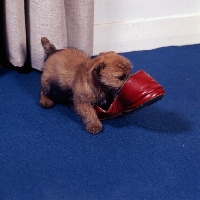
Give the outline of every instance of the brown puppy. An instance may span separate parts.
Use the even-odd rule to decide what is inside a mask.
[[[96,114],[96,113],[93,107],[95,104],[101,106],[110,104],[114,99],[119,89],[124,83],[127,78],[131,75],[131,69],[132,67],[130,61],[124,57],[112,52],[101,53],[96,57],[92,59],[87,55],[81,51],[74,48],[69,48],[58,50],[50,42],[46,37],[41,37],[41,42],[47,57],[45,59],[43,72],[41,78],[41,94],[40,105],[45,108],[51,107],[54,104],[52,96],[55,90],[61,91],[65,94],[68,94],[73,103],[73,108],[81,117],[87,131],[93,134],[99,133],[102,129],[102,125]]]

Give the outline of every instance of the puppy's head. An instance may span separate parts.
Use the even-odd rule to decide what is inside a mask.
[[[93,73],[100,84],[118,90],[131,75],[131,71],[132,67],[131,62],[126,58],[114,52],[104,52],[106,53],[101,53],[95,58],[91,60],[88,66],[89,68],[90,73]]]

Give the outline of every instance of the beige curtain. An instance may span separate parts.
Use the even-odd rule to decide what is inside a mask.
[[[5,0],[4,10],[5,14],[5,29],[6,41],[7,57],[12,64],[19,67],[23,66],[27,58],[27,55],[30,55],[31,66],[38,70],[42,70],[43,64],[44,53],[39,39],[43,36],[47,37],[58,48],[75,47],[84,51],[88,54],[92,56],[93,44],[94,10],[94,0]]]

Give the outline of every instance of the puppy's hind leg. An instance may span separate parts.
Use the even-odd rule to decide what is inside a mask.
[[[49,108],[53,106],[54,104],[53,100],[50,98],[50,89],[51,91],[50,85],[45,85],[47,86],[42,86],[42,88],[40,94],[40,99],[39,104],[40,102],[41,107],[45,108]]]

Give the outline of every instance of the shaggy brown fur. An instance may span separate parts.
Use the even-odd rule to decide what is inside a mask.
[[[81,117],[87,131],[93,134],[99,133],[102,129],[102,125],[96,114],[96,113],[93,107],[95,104],[101,106],[110,104],[114,99],[119,89],[124,83],[127,78],[131,75],[131,64],[129,60],[124,57],[119,55],[114,52],[109,52],[101,53],[96,57],[92,59],[87,55],[81,51],[74,48],[69,48],[58,50],[50,42],[46,37],[42,37],[41,42],[47,57],[45,60],[43,72],[41,78],[41,94],[40,105],[45,108],[52,107],[54,103],[52,95],[56,89],[71,95],[68,97],[72,99],[74,109]]]

